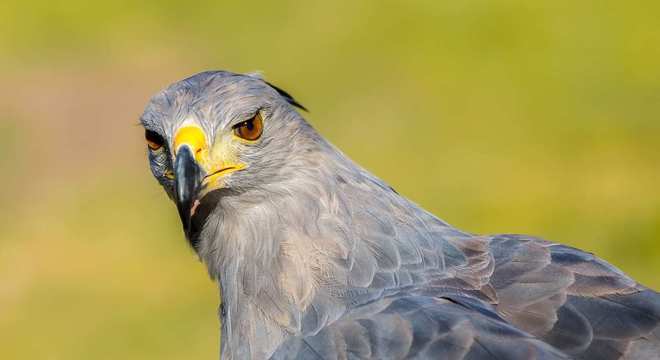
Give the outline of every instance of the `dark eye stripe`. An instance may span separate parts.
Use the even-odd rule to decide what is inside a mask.
[[[147,142],[148,147],[153,150],[157,150],[161,148],[165,143],[165,141],[163,137],[156,132],[151,130],[145,130],[145,138]]]

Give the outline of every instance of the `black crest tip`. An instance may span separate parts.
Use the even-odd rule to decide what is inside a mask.
[[[264,82],[272,88],[290,104],[304,111],[308,112],[310,111],[306,108],[296,100],[289,93],[282,89],[276,86],[269,82],[266,81]]]

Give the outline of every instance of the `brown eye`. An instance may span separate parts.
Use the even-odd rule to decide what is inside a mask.
[[[164,145],[165,141],[163,137],[154,131],[149,130],[145,130],[145,138],[147,142],[148,147],[152,150],[158,150]]]
[[[263,129],[263,122],[260,113],[257,113],[252,119],[239,123],[234,126],[234,134],[239,137],[246,140],[253,141],[259,139],[262,133]]]

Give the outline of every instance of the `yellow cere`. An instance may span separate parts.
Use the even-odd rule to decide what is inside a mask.
[[[201,128],[194,126],[184,126],[176,132],[174,140],[174,146],[175,152],[178,152],[179,147],[185,144],[191,148],[197,161],[201,163],[207,150],[206,139],[205,135]]]
[[[238,161],[237,154],[239,148],[235,140],[236,139],[232,134],[222,133],[216,139],[212,148],[209,153],[209,161],[212,165],[208,170],[208,174],[205,180],[208,186],[208,191],[222,186],[221,180],[223,176],[238,170],[244,169],[246,165]]]
[[[212,149],[208,146],[204,132],[200,127],[188,125],[180,128],[176,133],[174,139],[174,148],[176,153],[183,144],[189,146],[194,153],[195,159],[200,167],[206,172],[206,176],[204,180],[204,188],[201,195],[216,188],[222,187],[221,181],[224,176],[232,172],[243,169],[246,165],[238,162],[236,155],[238,149],[232,135],[221,135],[215,140]]]

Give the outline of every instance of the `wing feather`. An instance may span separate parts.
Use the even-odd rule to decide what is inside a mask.
[[[295,337],[283,344],[274,355],[272,359],[398,359],[411,358],[460,360],[497,359],[568,359],[566,355],[551,346],[508,324],[488,305],[474,298],[451,295],[446,296],[402,295],[384,307],[372,306],[373,311],[357,311],[328,326],[315,335]]]
[[[526,236],[516,235],[500,235],[489,238],[489,252],[494,256],[495,270],[490,280],[496,292],[495,308],[510,323],[573,356],[586,359],[616,359],[625,358],[634,352],[642,353],[660,347],[660,341],[654,337],[660,330],[660,295],[652,290],[643,287],[614,267],[591,254],[569,247]],[[660,359],[660,351],[650,356],[643,359]]]

